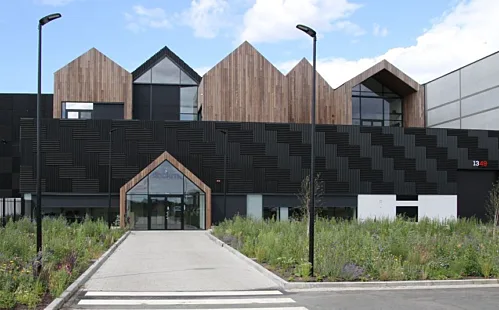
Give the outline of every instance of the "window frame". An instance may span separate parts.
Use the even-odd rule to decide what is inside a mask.
[[[367,88],[366,86],[362,87],[363,84],[366,80],[352,87],[352,125],[356,125],[368,127],[404,127],[404,98],[401,96],[395,93],[386,86],[378,81],[375,81],[383,87],[380,94],[370,91],[363,91],[362,88]],[[362,117],[362,98],[380,99],[382,103],[382,119],[371,119]],[[393,113],[390,111],[386,112],[385,102],[390,99],[396,99],[400,100],[401,107],[400,109],[401,113]],[[359,102],[359,109],[358,118],[353,116],[353,106],[354,98],[358,98]],[[381,123],[380,125],[376,125],[377,123]],[[368,79],[375,79],[371,77]],[[398,118],[400,119],[393,119]]]

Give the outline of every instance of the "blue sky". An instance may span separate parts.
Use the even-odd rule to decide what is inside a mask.
[[[0,77],[0,92],[36,92],[37,44],[37,24],[40,17],[58,11],[64,16],[43,28],[43,92],[53,92],[53,72],[94,46],[126,69],[132,71],[161,48],[166,45],[201,74],[221,60],[244,40],[248,40],[268,59],[285,73],[303,57],[311,57],[311,40],[293,27],[298,23],[305,23],[314,27],[320,35],[318,43],[318,70],[333,87],[384,58],[390,61],[420,82],[424,82],[498,50],[499,35],[485,30],[498,28],[499,0],[430,0],[410,1],[388,0],[143,0],[0,0],[0,18],[0,35],[3,47],[0,51],[2,73]]]

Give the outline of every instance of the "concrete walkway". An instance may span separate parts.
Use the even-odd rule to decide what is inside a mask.
[[[143,232],[132,232],[128,237],[90,279],[84,286],[84,290],[93,291],[209,291],[275,289],[277,285],[258,271],[210,240],[205,231],[175,231],[167,232],[145,231]]]

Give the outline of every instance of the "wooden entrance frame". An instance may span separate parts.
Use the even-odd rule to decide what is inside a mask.
[[[195,175],[191,172],[175,158],[167,152],[165,151],[138,174],[120,188],[120,225],[123,229],[125,227],[126,193],[165,161],[167,161],[171,164],[181,173],[203,191],[205,195],[205,229],[211,229],[211,188],[204,183]]]

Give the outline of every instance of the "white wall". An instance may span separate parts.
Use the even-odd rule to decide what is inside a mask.
[[[443,220],[457,218],[457,195],[418,195],[418,201],[396,201],[396,195],[359,195],[357,213],[359,220],[372,219],[392,219],[396,218],[396,206],[414,206],[418,207],[418,221],[426,217],[426,218]]]
[[[262,195],[256,194],[248,194],[247,197],[247,217],[251,217],[258,220],[263,218],[263,199]]]
[[[419,195],[418,208],[418,221],[425,217],[433,219],[449,220],[457,218],[457,195]]]
[[[358,195],[358,200],[357,215],[359,220],[371,218],[382,219],[386,218],[391,219],[395,218],[396,210],[396,195]]]

